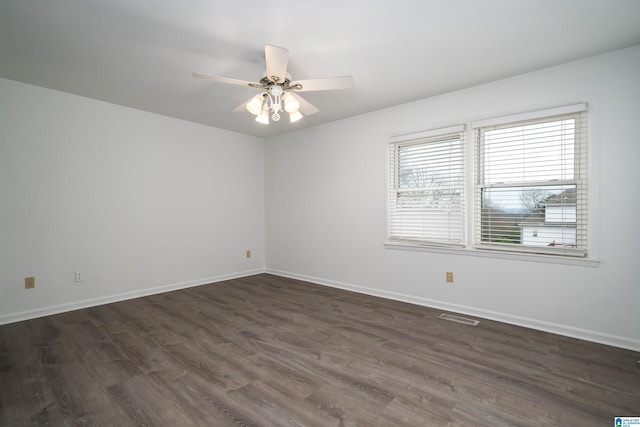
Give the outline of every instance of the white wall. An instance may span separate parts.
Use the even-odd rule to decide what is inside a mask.
[[[640,177],[640,47],[628,49],[272,138],[263,140],[28,85],[0,78],[0,324],[79,307],[265,271],[304,279],[330,285],[504,321],[640,350],[640,266],[637,249],[640,239],[638,182]],[[472,256],[385,249],[386,137],[518,112],[582,102],[590,103],[591,219],[591,252],[601,260],[597,267],[554,264]],[[36,289],[24,290],[24,276],[36,276]],[[73,271],[82,270],[86,280],[79,284],[73,282]],[[455,272],[455,284],[445,285],[444,271]],[[251,249],[254,257],[245,259],[245,249]]]
[[[640,242],[639,199],[640,167],[640,46],[379,111],[273,138],[268,141],[266,151],[266,217],[267,271],[330,285],[499,320],[624,347],[640,350],[640,267],[638,249]],[[585,102],[589,103],[591,252],[601,262],[596,266],[572,265],[428,252],[413,252],[385,249],[385,159],[386,137],[515,113]],[[455,272],[455,284],[445,284],[445,271]]]
[[[7,80],[0,78],[0,324],[44,314],[264,271],[264,140]],[[24,290],[25,276],[35,276],[36,288]],[[83,270],[84,283],[74,283],[74,270]],[[244,257],[247,249],[253,250],[251,259]]]

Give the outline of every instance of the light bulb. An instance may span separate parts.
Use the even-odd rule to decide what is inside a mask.
[[[291,93],[287,93],[283,96],[284,104],[284,109],[289,113],[294,113],[299,109],[300,105],[300,104]]]
[[[252,114],[257,115],[261,113],[263,101],[263,96],[262,94],[258,94],[249,101],[246,105],[247,110]]]
[[[260,123],[265,124],[269,124],[269,113],[268,109],[262,109],[258,115],[257,115],[255,120]]]

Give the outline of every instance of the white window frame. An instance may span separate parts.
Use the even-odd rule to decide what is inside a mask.
[[[474,248],[481,250],[534,253],[560,256],[587,257],[588,236],[587,211],[587,128],[586,118],[587,104],[583,103],[568,106],[474,122],[470,125],[474,132],[474,149],[476,173],[475,172],[474,205]],[[504,244],[482,241],[482,215],[481,196],[483,192],[492,189],[501,190],[509,188],[509,183],[492,185],[483,181],[483,171],[484,165],[482,141],[483,132],[495,129],[516,127],[533,123],[540,123],[556,121],[568,117],[576,119],[576,123],[573,167],[574,172],[572,177],[564,180],[551,180],[537,182],[533,180],[513,183],[514,188],[540,186],[554,186],[575,187],[577,195],[577,207],[578,217],[576,222],[577,232],[577,242],[575,248],[563,246],[534,247],[521,244]]]
[[[410,134],[391,137],[388,141],[387,156],[387,208],[387,242],[391,244],[404,244],[438,247],[464,247],[467,239],[466,235],[465,174],[465,166],[466,138],[464,125],[456,125],[448,127]],[[443,209],[431,207],[411,205],[403,206],[401,193],[408,190],[402,188],[399,177],[400,169],[399,161],[400,151],[412,147],[427,151],[431,149],[431,144],[435,147],[440,143],[459,139],[459,149],[447,153],[438,160],[439,164],[430,166],[441,167],[443,161],[456,163],[460,169],[459,184],[454,186],[432,187],[437,191],[447,191],[459,189],[459,200]],[[437,230],[433,227],[426,227],[422,231],[418,222],[426,223],[429,221],[419,220],[420,209],[427,215],[439,216],[446,215],[447,219],[440,218],[435,222],[442,227]],[[416,197],[424,203],[438,203],[435,197]],[[416,190],[428,192],[428,187],[420,189],[412,189],[408,191]]]
[[[393,240],[389,238],[389,179],[391,172],[389,167],[390,161],[388,144],[409,139],[413,136],[417,138],[430,135],[433,131],[419,132],[407,135],[399,135],[388,137],[386,146],[387,158],[387,219],[386,223],[387,231],[384,247],[391,250],[431,252],[435,253],[481,257],[508,259],[521,261],[551,263],[593,267],[598,267],[597,247],[598,237],[594,232],[597,228],[598,213],[594,209],[594,195],[597,191],[598,183],[589,179],[588,197],[591,202],[583,201],[586,205],[582,207],[589,216],[588,231],[588,250],[584,252],[584,256],[574,256],[569,255],[526,252],[515,250],[489,250],[479,247],[477,240],[475,213],[477,209],[476,202],[476,186],[477,170],[475,129],[484,126],[488,126],[520,121],[532,120],[544,117],[572,113],[582,111],[587,111],[587,102],[572,105],[467,122],[466,125],[458,125],[465,128],[465,163],[464,174],[465,212],[466,216],[465,229],[465,243],[460,247],[431,245],[417,242]],[[585,157],[585,164],[588,164],[588,170],[580,177],[585,180],[589,177],[597,175],[598,165],[593,163],[592,157],[587,161]],[[591,135],[593,120],[591,114],[585,114],[585,127]],[[583,146],[585,156],[587,151],[592,151],[595,141],[586,141]]]

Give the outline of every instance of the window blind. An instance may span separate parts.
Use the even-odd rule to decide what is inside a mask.
[[[390,241],[403,241],[424,244],[452,246],[462,246],[465,240],[464,223],[465,219],[464,194],[464,126],[455,126],[411,135],[392,138],[389,145],[389,190],[388,237]]]
[[[477,168],[475,199],[475,246],[484,249],[519,251],[561,255],[587,256],[587,208],[586,103],[559,110],[551,110],[557,115],[531,118],[514,122],[503,120],[475,124]]]

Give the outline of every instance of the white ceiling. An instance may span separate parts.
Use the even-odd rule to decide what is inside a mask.
[[[377,0],[267,1],[241,0],[0,0],[0,77],[2,77],[260,137],[267,137],[423,98],[621,48],[640,44],[640,0]],[[191,73],[196,71],[257,82],[264,69],[264,46],[268,43],[290,49],[289,72],[296,80],[352,74],[355,88],[348,90],[304,93],[305,98],[321,110],[292,125],[285,120],[267,125],[258,124],[248,112],[232,113],[233,108],[257,93],[257,89],[219,84],[192,78]]]

